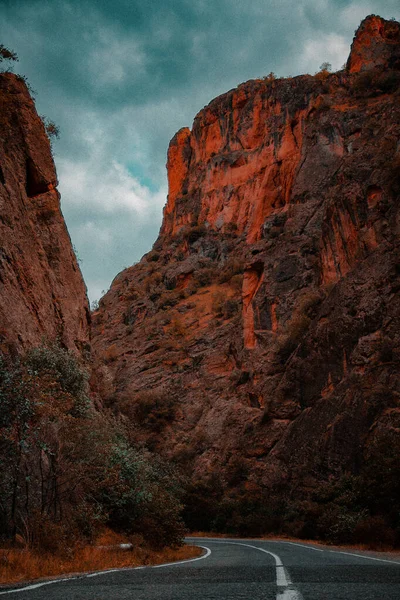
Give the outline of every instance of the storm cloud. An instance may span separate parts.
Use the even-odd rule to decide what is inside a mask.
[[[165,164],[168,142],[178,129],[191,124],[196,113],[214,97],[244,81],[274,72],[279,76],[316,72],[322,62],[329,61],[335,71],[346,61],[355,29],[367,14],[374,13],[387,18],[400,18],[399,0],[299,0],[250,0],[245,3],[238,0],[118,0],[111,2],[104,0],[0,0],[0,42],[19,53],[20,61],[17,71],[26,75],[34,91],[39,113],[55,121],[60,128],[61,136],[53,145],[62,195],[62,206],[72,240],[76,248],[91,299],[97,299],[121,269],[139,260],[151,247],[157,236],[167,193]]]

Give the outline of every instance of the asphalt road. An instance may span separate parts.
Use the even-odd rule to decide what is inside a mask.
[[[21,588],[0,591],[4,598],[19,600],[203,600],[371,600],[400,600],[400,560],[388,558],[384,555],[354,551],[335,551],[325,547],[321,548],[311,545],[280,541],[240,540],[201,538],[188,538],[187,542],[203,546],[204,557],[181,563],[116,571],[50,582],[44,582]]]

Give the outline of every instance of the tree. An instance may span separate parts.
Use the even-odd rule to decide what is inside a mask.
[[[327,73],[331,72],[332,68],[332,67],[331,63],[327,62],[324,62],[320,65],[319,70],[320,70],[319,72]]]
[[[0,44],[0,63],[2,63],[5,61],[14,61],[14,62],[19,60],[17,55],[14,51],[7,49],[4,45]]]
[[[13,539],[18,534],[24,538],[27,544],[43,551],[55,552],[72,548],[79,539],[93,539],[98,527],[104,523],[125,532],[140,532],[146,540],[159,547],[180,544],[184,533],[179,498],[180,488],[179,481],[170,467],[146,451],[132,446],[123,425],[115,418],[95,411],[88,398],[87,374],[73,353],[56,346],[35,348],[15,361],[0,356],[0,536]]]

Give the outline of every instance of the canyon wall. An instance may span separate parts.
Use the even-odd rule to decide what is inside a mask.
[[[286,79],[267,78],[249,81],[210,102],[195,118],[192,129],[182,128],[171,141],[168,153],[169,193],[160,234],[153,248],[140,262],[118,274],[93,317],[93,341],[97,365],[94,383],[106,406],[126,420],[135,438],[180,464],[197,482],[216,474],[224,488],[259,489],[283,484],[304,489],[330,474],[358,471],[381,438],[400,434],[399,373],[400,310],[399,209],[400,177],[400,24],[370,15],[357,31],[346,68],[334,74],[325,72]]]
[[[2,352],[11,353],[19,352],[44,343],[57,341],[64,347],[80,353],[88,346],[90,316],[85,287],[60,208],[60,196],[57,190],[57,177],[52,157],[50,145],[43,123],[37,114],[33,101],[23,80],[10,73],[1,73],[0,78],[0,348]]]

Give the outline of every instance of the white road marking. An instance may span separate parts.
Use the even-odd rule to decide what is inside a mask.
[[[298,543],[291,542],[285,541],[281,541],[283,542],[275,542],[278,543],[282,543],[289,544],[305,548],[310,549],[316,551],[323,552],[324,550],[307,545]]]
[[[109,574],[109,573],[116,572],[123,569],[108,569],[110,570],[96,572],[88,574],[89,575],[83,575],[80,577],[86,578],[90,578],[98,576],[106,573]],[[133,569],[138,569],[142,567],[137,567]]]
[[[55,583],[57,583],[65,581],[71,581],[75,579],[76,579],[76,577],[66,578],[48,581],[23,587],[23,588],[14,589],[1,592],[0,591],[0,595],[15,593],[38,588]]]
[[[111,569],[87,574],[83,574],[76,577],[69,577],[42,582],[15,589],[8,590],[0,592],[0,595],[17,593],[35,589],[45,586],[62,582],[71,581],[81,578],[92,578],[98,576],[120,571],[133,570],[138,570],[146,568],[145,566],[140,566],[136,567],[125,567],[117,569]],[[171,566],[199,560],[206,558],[211,554],[211,550],[204,546],[198,546],[206,550],[206,554],[193,559],[189,559],[177,562],[156,565],[151,568],[157,568],[167,566]]]
[[[252,545],[238,542],[218,541],[212,541],[215,543],[238,545],[252,548],[268,554],[274,558],[276,566],[276,582],[278,589],[276,600],[303,600],[301,593],[295,588],[291,580],[288,572],[284,566],[279,556],[262,548]]]
[[[361,555],[353,553],[342,551],[329,550],[329,552],[334,553],[343,554],[357,557],[375,561],[384,562],[391,564],[400,565],[400,562],[388,559],[385,559],[377,558],[365,555]]]
[[[152,566],[151,568],[159,568],[163,567],[179,565],[182,564],[196,561],[201,560],[206,558],[211,554],[211,550],[207,547],[203,546],[197,546],[206,550],[206,554],[202,555],[202,556],[191,559],[181,560],[183,561],[178,561],[170,563],[166,563]]]

